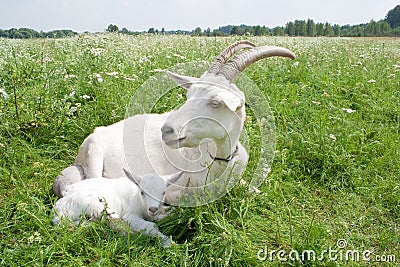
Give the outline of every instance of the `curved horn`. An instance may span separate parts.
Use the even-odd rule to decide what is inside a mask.
[[[242,40],[244,41],[238,41],[230,45],[222,51],[218,57],[216,58],[214,62],[210,67],[208,71],[210,73],[217,73],[229,58],[236,52],[242,49],[249,48],[254,48],[255,46],[254,44],[248,41]]]
[[[263,46],[261,47],[257,47],[238,55],[225,65],[218,72],[218,74],[222,74],[230,81],[236,78],[237,75],[241,72],[247,67],[253,63],[261,59],[268,57],[276,56],[287,57],[293,60],[296,58],[295,54],[289,50],[285,48],[273,46]]]

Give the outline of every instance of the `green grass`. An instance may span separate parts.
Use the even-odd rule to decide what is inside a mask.
[[[277,266],[283,264],[290,266],[394,266],[400,262],[400,68],[400,39],[281,38],[248,38],[258,45],[281,45],[294,51],[298,56],[297,63],[284,59],[265,59],[254,64],[244,72],[264,93],[275,116],[277,143],[272,171],[256,195],[248,194],[246,188],[239,185],[217,202],[195,208],[178,208],[170,218],[160,222],[160,228],[179,244],[162,249],[158,241],[143,235],[122,236],[112,231],[105,220],[77,227],[51,225],[52,207],[56,199],[51,190],[52,183],[58,172],[73,162],[80,144],[96,126],[107,125],[123,119],[131,97],[137,88],[159,69],[165,69],[181,63],[203,60],[210,62],[220,51],[238,38],[199,38],[163,36],[83,35],[72,39],[52,40],[0,40],[0,87],[9,97],[0,96],[0,266]],[[318,255],[329,248],[337,249],[336,242],[345,238],[347,245],[344,250],[373,251],[372,260],[378,255],[396,255],[396,262],[388,263],[337,260],[305,261],[260,261],[256,255],[262,249],[292,251],[315,250]],[[248,122],[247,127],[253,138],[250,169],[257,163],[257,127]],[[157,112],[175,107],[180,92],[173,92],[160,102]],[[243,179],[251,180],[249,170]],[[356,110],[350,114],[343,109]]]

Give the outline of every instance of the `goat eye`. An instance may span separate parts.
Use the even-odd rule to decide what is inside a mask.
[[[144,196],[146,194],[142,191],[141,190],[141,195]]]
[[[214,100],[212,101],[211,101],[210,105],[212,106],[210,107],[216,108],[220,107],[221,103],[220,101]]]

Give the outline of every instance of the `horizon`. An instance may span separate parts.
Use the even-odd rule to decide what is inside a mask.
[[[334,3],[330,2],[315,2],[308,0],[300,2],[292,0],[283,0],[279,3],[259,0],[246,1],[242,0],[220,1],[215,3],[210,0],[172,0],[167,3],[161,0],[150,0],[144,3],[139,3],[135,0],[119,0],[109,3],[105,0],[96,1],[92,0],[65,0],[56,2],[49,0],[33,0],[27,3],[21,0],[7,2],[2,9],[0,23],[0,29],[27,28],[45,32],[56,30],[71,30],[79,33],[88,32],[104,32],[110,24],[117,25],[120,29],[125,28],[131,31],[143,32],[151,28],[168,31],[191,31],[200,26],[201,30],[212,29],[230,25],[265,26],[269,28],[284,26],[290,21],[311,19],[316,23],[328,23],[342,26],[368,23],[372,20],[379,21],[384,19],[388,11],[400,3],[392,0],[372,1],[357,0],[350,2],[343,0],[339,0]],[[249,12],[241,12],[250,6],[257,6]],[[222,17],[219,10],[227,10]],[[15,17],[15,10],[19,11],[19,15]]]

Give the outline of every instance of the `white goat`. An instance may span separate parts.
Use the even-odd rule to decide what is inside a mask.
[[[69,186],[61,193],[65,196],[59,199],[54,205],[55,214],[52,222],[57,225],[62,218],[67,218],[71,220],[75,223],[79,223],[83,214],[93,219],[99,219],[105,211],[112,224],[117,226],[116,221],[120,221],[130,227],[131,231],[143,231],[148,235],[161,238],[163,247],[171,244],[171,239],[160,232],[152,221],[157,221],[167,216],[164,204],[165,191],[171,183],[173,183],[181,177],[182,173],[178,173],[167,177],[163,177],[152,174],[134,178],[126,171],[127,177],[122,177],[115,179],[96,178],[83,180]]]
[[[98,127],[83,142],[73,165],[80,166],[87,178],[100,177],[114,178],[122,176],[122,168],[128,168],[137,175],[143,175],[149,173],[157,173],[161,175],[167,175],[181,170],[185,171],[185,178],[180,180],[176,186],[183,187],[192,187],[207,186],[215,179],[219,178],[227,168],[236,174],[241,174],[248,160],[248,155],[245,149],[239,142],[239,137],[244,125],[245,113],[245,96],[232,82],[238,74],[255,61],[266,57],[277,56],[287,57],[294,59],[295,55],[285,48],[268,46],[256,47],[252,43],[245,41],[239,41],[226,48],[216,59],[207,72],[199,78],[189,77],[167,72],[169,76],[181,86],[187,90],[187,100],[179,109],[169,113],[136,115],[106,127]],[[68,183],[68,178],[56,179],[56,188],[64,188]],[[251,49],[238,55],[226,64],[226,62],[234,53],[245,48]],[[178,192],[175,196],[171,194],[170,202],[174,202],[181,196]]]

